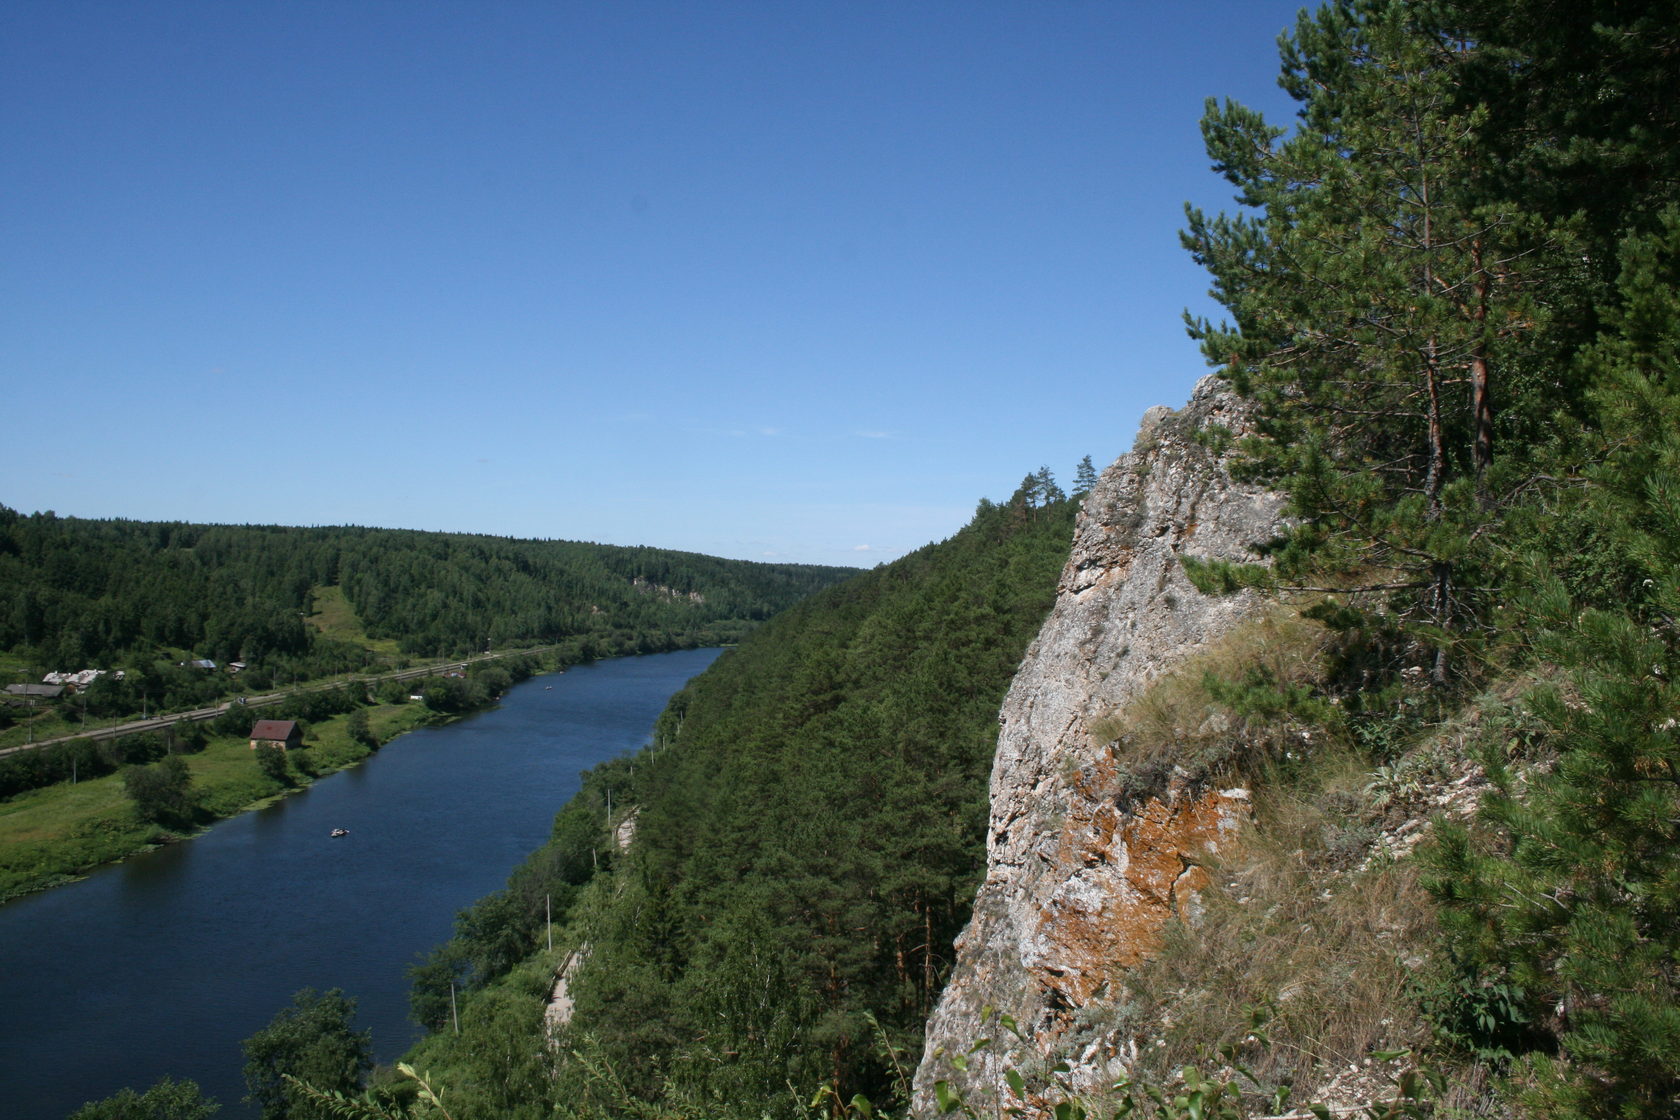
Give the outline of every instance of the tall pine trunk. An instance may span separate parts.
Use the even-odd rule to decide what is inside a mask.
[[[1470,313],[1474,328],[1470,364],[1471,400],[1473,435],[1473,459],[1478,503],[1485,507],[1488,501],[1485,489],[1485,475],[1493,460],[1492,408],[1489,393],[1489,364],[1486,330],[1491,284],[1484,262],[1484,249],[1481,239],[1477,237],[1472,244],[1472,261],[1475,278],[1474,285],[1475,299]]]

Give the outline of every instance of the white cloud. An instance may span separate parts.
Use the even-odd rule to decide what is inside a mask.
[[[853,433],[856,437],[867,439],[887,439],[892,438],[893,433],[885,430],[860,430]]]
[[[868,544],[861,544],[853,547],[852,551],[857,552],[865,552],[872,551],[872,546]]]

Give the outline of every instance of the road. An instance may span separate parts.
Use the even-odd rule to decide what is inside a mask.
[[[296,693],[326,691],[356,679],[370,685],[391,680],[410,680],[434,675],[450,667],[465,668],[468,664],[507,657],[537,654],[555,647],[545,646],[523,650],[483,653],[417,668],[370,676],[338,679],[306,685],[297,689],[271,692],[185,712],[171,713],[80,733],[52,738],[0,749],[0,757],[79,739],[105,739],[161,730],[179,722],[210,720],[235,707],[255,708],[277,703]]]

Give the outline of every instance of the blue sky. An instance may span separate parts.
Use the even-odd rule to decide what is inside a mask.
[[[1225,208],[1230,192],[1208,169],[1197,126],[1206,96],[1235,97],[1284,121],[1275,42],[1300,5],[1267,0],[948,2],[224,2],[13,0],[0,9],[0,221],[0,504],[77,516],[300,525],[353,524],[653,545],[748,559],[874,565],[946,536],[1045,463],[1066,483],[1083,454],[1102,466],[1127,449],[1145,408],[1181,404],[1204,369],[1180,313],[1209,311],[1206,279],[1177,245],[1184,201]]]

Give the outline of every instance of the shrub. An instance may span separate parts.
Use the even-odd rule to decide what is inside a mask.
[[[287,753],[284,748],[267,745],[259,745],[254,752],[259,770],[270,779],[281,784],[290,785],[290,780]]]
[[[189,822],[194,807],[191,790],[191,776],[184,761],[178,755],[170,755],[154,765],[129,767],[123,771],[123,788],[133,802],[137,815],[144,821],[179,826]]]

